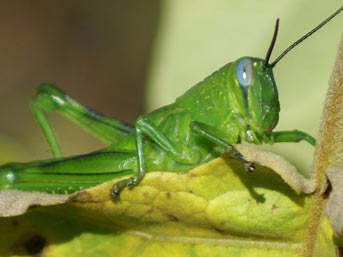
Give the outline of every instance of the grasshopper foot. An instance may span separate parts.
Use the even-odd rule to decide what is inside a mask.
[[[134,187],[136,185],[142,180],[143,176],[144,175],[138,174],[135,175],[127,179],[122,180],[113,185],[112,189],[111,190],[110,195],[113,197],[119,196],[120,192],[127,186],[130,188]]]
[[[251,173],[255,171],[255,164],[250,162],[245,161],[244,164],[245,170],[249,173]]]
[[[114,197],[119,196],[120,192],[129,184],[130,180],[131,179],[125,179],[120,181],[116,183],[115,183],[111,189],[110,193],[111,197]]]
[[[234,155],[234,159],[235,159],[241,163],[244,167],[247,172],[250,173],[254,172],[255,170],[255,164],[251,162],[246,161],[243,156],[240,152],[238,152]]]

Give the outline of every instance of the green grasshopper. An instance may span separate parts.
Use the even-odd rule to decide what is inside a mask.
[[[110,194],[116,197],[125,186],[133,187],[143,179],[145,172],[152,171],[186,172],[199,165],[215,158],[227,152],[249,172],[254,172],[255,165],[245,160],[243,155],[232,146],[243,141],[255,144],[285,142],[298,142],[303,140],[315,146],[315,139],[304,132],[296,130],[273,132],[278,122],[280,108],[277,89],[272,70],[275,66],[289,51],[316,31],[343,10],[343,6],[316,27],[293,44],[271,63],[269,61],[277,36],[279,20],[277,20],[273,37],[265,59],[243,57],[227,64],[188,90],[172,104],[160,108],[146,115],[140,116],[132,126],[118,121],[85,107],[57,88],[48,84],[39,85],[35,98],[31,102],[31,107],[51,149],[54,158],[49,160],[35,161],[27,163],[10,163],[0,166],[0,189],[14,189],[28,191],[41,191],[49,193],[72,193],[121,176],[132,175],[113,185]],[[52,128],[48,122],[45,112],[55,111],[70,119],[109,145],[102,150],[83,155],[63,158]]]

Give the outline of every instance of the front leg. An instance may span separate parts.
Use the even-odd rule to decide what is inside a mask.
[[[233,145],[228,143],[224,140],[222,139],[223,137],[222,133],[213,127],[210,126],[206,124],[194,121],[190,123],[190,126],[191,130],[207,139],[211,142],[219,146],[224,148],[232,157],[243,165],[248,172],[253,172],[255,169],[255,165],[245,160],[243,156]]]
[[[286,131],[272,132],[271,136],[272,135],[274,142],[298,142],[303,140],[314,146],[315,146],[316,142],[315,138],[304,132],[298,130],[294,130],[292,131]]]

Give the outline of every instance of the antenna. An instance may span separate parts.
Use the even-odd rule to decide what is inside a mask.
[[[340,8],[330,16],[322,22],[316,27],[299,39],[291,45],[278,57],[269,65],[267,64],[270,68],[273,68],[286,54],[296,46],[299,44],[314,33],[322,27],[332,19],[343,10],[343,6]]]
[[[264,68],[265,70],[268,65],[269,60],[273,49],[276,41],[278,31],[279,23],[279,18],[277,18],[275,27],[274,32],[274,34],[270,45],[266,55],[264,64],[263,66],[263,70]]]

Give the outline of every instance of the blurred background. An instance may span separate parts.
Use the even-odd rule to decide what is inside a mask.
[[[48,1],[38,0],[36,1],[0,1],[0,31],[1,35],[0,46],[0,149],[0,162],[15,160],[24,161],[51,157],[48,147],[28,105],[30,99],[34,96],[37,85],[43,82],[53,83],[83,104],[126,122],[133,122],[138,115],[143,112],[144,88],[160,10],[159,0],[137,1],[133,0],[117,1],[110,0],[100,1],[85,1],[69,0]],[[61,117],[50,114],[52,122],[65,155],[85,153],[104,145]]]
[[[280,18],[279,36],[271,59],[275,59],[284,49],[327,17],[342,4],[340,0],[321,1],[317,0],[262,1],[242,0],[150,0],[65,1],[1,1],[0,6],[0,32],[2,36],[0,49],[0,163],[10,161],[25,161],[50,157],[49,149],[27,104],[34,94],[36,86],[42,82],[53,83],[83,104],[111,116],[127,122],[133,122],[138,115],[172,102],[176,97],[223,65],[242,56],[254,56],[264,58],[272,36],[276,18]],[[322,106],[339,41],[342,35],[342,14],[291,52],[275,67],[274,72],[279,91],[281,107],[280,120],[277,130],[296,129],[303,130],[315,136],[318,130]],[[65,155],[85,153],[104,145],[64,119],[52,114],[50,117]],[[284,155],[306,173],[312,162],[313,148],[304,143],[275,145],[269,148]]]

